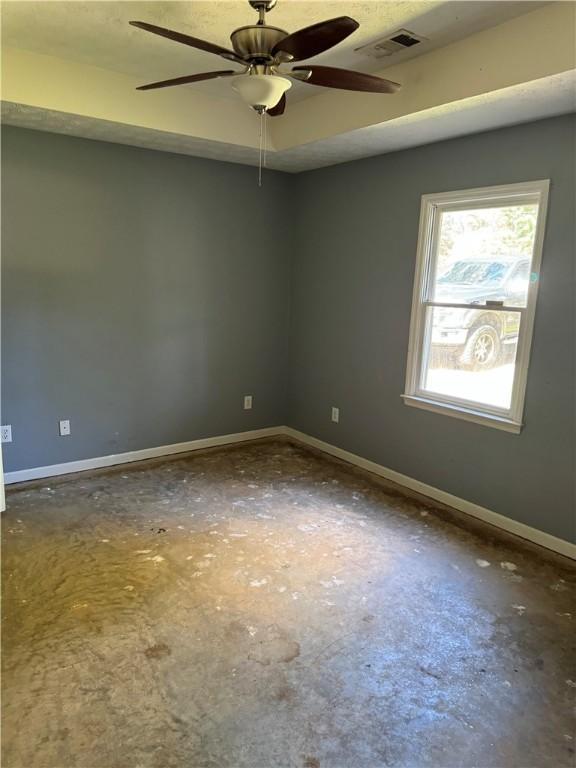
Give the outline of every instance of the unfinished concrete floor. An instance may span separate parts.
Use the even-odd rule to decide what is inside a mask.
[[[574,572],[551,556],[446,522],[444,510],[403,494],[373,476],[286,442],[272,440],[21,486],[10,491],[4,521],[3,768],[305,768],[536,768],[573,766],[575,741],[570,706],[576,686],[571,646],[574,621]]]

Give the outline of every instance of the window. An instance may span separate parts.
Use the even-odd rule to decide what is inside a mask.
[[[512,185],[423,196],[411,322],[405,403],[515,432],[521,430],[524,399],[543,241],[549,181],[537,181]]]

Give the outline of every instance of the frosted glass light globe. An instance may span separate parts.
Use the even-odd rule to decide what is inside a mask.
[[[286,78],[274,75],[243,75],[235,78],[232,82],[232,86],[240,95],[243,100],[251,107],[263,107],[270,109],[278,104],[282,96],[293,84]]]

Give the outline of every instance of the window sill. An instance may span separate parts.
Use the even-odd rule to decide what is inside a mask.
[[[517,434],[521,433],[522,423],[507,418],[481,412],[455,405],[450,405],[433,400],[418,396],[410,395],[402,395],[405,404],[411,406],[465,420]]]

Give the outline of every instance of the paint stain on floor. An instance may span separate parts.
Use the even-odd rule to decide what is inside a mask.
[[[171,649],[164,643],[157,643],[157,644],[150,646],[144,650],[144,655],[149,659],[159,659],[170,655]]]
[[[25,485],[8,490],[8,510],[3,516],[3,768],[473,768],[572,768],[574,764],[574,615],[575,574],[565,561],[495,536],[493,532],[453,524],[449,512],[361,471],[285,441],[266,441]]]

